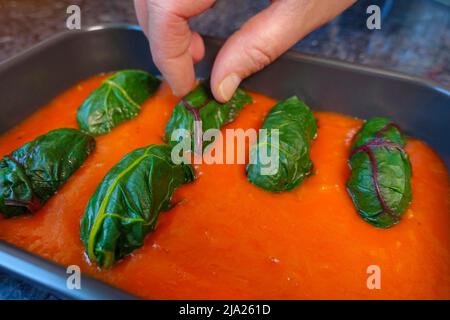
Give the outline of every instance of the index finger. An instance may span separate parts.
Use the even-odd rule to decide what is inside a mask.
[[[149,39],[153,60],[171,87],[175,95],[180,96],[186,95],[192,88],[195,81],[195,77],[193,64],[202,58],[204,53],[204,46],[201,38],[198,34],[191,31],[188,24],[188,19],[201,13],[213,5],[216,0],[201,0],[197,1],[179,0],[135,0],[135,4],[139,21]]]

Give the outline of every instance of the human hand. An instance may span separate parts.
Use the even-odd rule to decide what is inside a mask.
[[[211,87],[214,97],[221,102],[225,102],[229,100],[243,79],[265,67],[287,50],[299,40],[315,29],[333,18],[356,0],[273,0],[271,5],[250,19],[236,32],[228,39],[217,55],[211,74]],[[139,22],[149,40],[154,62],[170,85],[175,95],[181,97],[187,94],[192,88],[195,82],[194,65],[203,58],[205,51],[204,43],[200,35],[189,28],[188,22],[189,18],[199,15],[214,4],[216,0],[135,0],[135,6]]]

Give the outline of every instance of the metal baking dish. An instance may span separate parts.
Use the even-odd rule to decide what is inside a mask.
[[[324,59],[293,52],[289,52],[263,71],[245,81],[244,87],[281,99],[294,95],[301,97],[315,110],[328,110],[363,118],[374,116],[388,116],[404,128],[407,133],[425,141],[436,150],[450,168],[450,141],[448,137],[448,123],[450,119],[450,91],[426,80],[406,75]],[[81,80],[101,72],[130,68],[144,69],[154,73],[159,73],[152,61],[147,41],[138,27],[126,25],[109,25],[93,27],[80,31],[70,31],[57,36],[0,65],[0,95],[2,99],[0,125],[0,133],[7,131],[64,90]],[[82,299],[126,299],[134,297],[89,277],[83,277],[82,290],[70,290],[66,288],[66,269],[0,241],[0,268],[19,275],[49,289],[62,297]],[[208,77],[216,54],[222,41],[206,37],[207,56],[196,68],[198,77]]]

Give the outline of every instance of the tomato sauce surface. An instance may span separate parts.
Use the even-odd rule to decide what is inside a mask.
[[[329,112],[316,112],[318,135],[312,146],[311,155],[314,165],[314,173],[292,192],[273,194],[257,188],[247,181],[244,164],[222,165],[200,165],[196,167],[198,178],[194,183],[178,188],[173,201],[183,200],[171,210],[161,214],[156,230],[147,236],[144,246],[121,261],[110,270],[100,271],[86,260],[79,226],[86,204],[108,170],[126,154],[137,148],[161,143],[165,126],[178,99],[172,95],[167,83],[163,83],[156,95],[145,103],[139,116],[116,127],[112,132],[96,138],[97,148],[85,163],[37,214],[11,219],[0,218],[0,238],[43,257],[64,265],[79,265],[84,272],[141,297],[156,299],[246,299],[341,299],[352,298],[369,299],[450,298],[450,184],[447,169],[438,156],[423,142],[410,138],[406,148],[411,160],[413,172],[412,181],[413,201],[399,224],[387,230],[378,229],[363,221],[358,215],[346,190],[345,183],[349,173],[347,161],[352,138],[362,124],[361,120]],[[93,89],[99,86],[105,74],[84,81],[63,93],[15,128],[0,138],[0,157],[29,141],[53,129],[65,127],[77,128],[76,117],[77,108]],[[265,115],[277,101],[253,92],[254,103],[246,107],[235,122],[225,128],[260,128]],[[368,290],[368,269],[373,264],[381,269],[381,289]]]

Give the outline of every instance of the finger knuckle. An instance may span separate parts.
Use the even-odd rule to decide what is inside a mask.
[[[154,10],[158,12],[171,13],[176,9],[177,1],[169,0],[149,0],[149,8],[150,10]]]
[[[263,69],[266,66],[273,62],[273,55],[270,51],[270,49],[266,47],[258,46],[255,45],[253,46],[246,47],[245,53],[249,58],[251,64],[253,68],[256,71]]]

